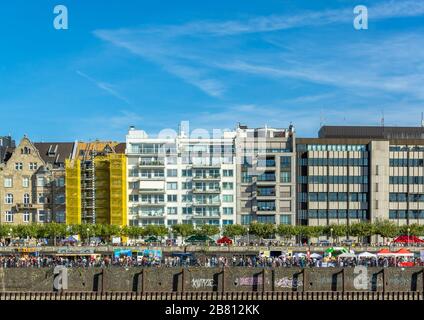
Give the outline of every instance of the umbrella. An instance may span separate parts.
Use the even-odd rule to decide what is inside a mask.
[[[421,239],[417,237],[412,235],[410,236],[403,235],[398,237],[392,242],[397,243],[424,243],[424,240]]]
[[[217,244],[232,244],[232,240],[229,238],[225,236],[217,240]]]
[[[313,253],[309,256],[312,258],[316,259],[320,259],[323,257],[319,254],[317,253]]]

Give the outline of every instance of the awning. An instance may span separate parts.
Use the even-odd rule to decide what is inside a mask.
[[[410,235],[412,236],[402,235],[398,237],[392,242],[397,243],[424,243],[424,240],[421,239],[416,236]]]

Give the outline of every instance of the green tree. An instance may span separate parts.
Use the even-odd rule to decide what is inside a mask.
[[[394,223],[387,220],[378,220],[374,225],[375,230],[375,234],[382,236],[385,242],[386,238],[391,238],[395,237],[399,235],[400,228],[394,224]]]
[[[167,227],[163,225],[148,225],[144,228],[145,230],[145,234],[149,236],[155,236],[160,237],[160,238],[165,236],[168,235],[169,231]]]
[[[369,237],[375,234],[375,228],[373,224],[366,222],[362,222],[358,223],[354,223],[349,225],[348,230],[349,235],[351,235],[358,238],[358,240],[361,239],[360,243],[364,237]]]
[[[346,236],[348,233],[348,229],[347,225],[340,225],[332,224],[330,225],[325,227],[324,231],[327,236],[332,237],[331,241],[334,241],[334,239],[338,242],[339,237]]]
[[[195,234],[195,230],[192,224],[178,224],[176,225],[172,225],[172,231],[177,235],[182,237],[183,239],[183,240],[187,237]]]
[[[218,226],[206,224],[204,224],[197,228],[196,227],[195,233],[198,235],[211,237],[217,234],[219,234],[220,230]]]
[[[245,226],[236,224],[231,224],[233,225],[225,225],[223,229],[223,235],[227,237],[234,238],[240,236],[246,235],[247,233],[247,229]]]
[[[276,229],[277,234],[285,239],[289,239],[294,236],[296,235],[296,233],[294,229],[294,226],[285,224],[280,224],[279,226],[278,224],[277,231]]]
[[[266,238],[268,238],[272,236],[276,233],[276,230],[275,225],[267,223],[262,223],[254,222],[249,225],[249,233],[257,236],[261,239]]]
[[[409,234],[411,236],[422,236],[423,234],[424,229],[422,225],[416,224],[411,224],[409,225],[404,225],[399,227],[399,234],[402,235],[407,235]],[[408,231],[409,228],[409,233]]]

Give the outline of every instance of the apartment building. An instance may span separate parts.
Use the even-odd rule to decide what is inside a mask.
[[[295,152],[295,138],[294,127],[290,125],[289,129],[263,128],[249,128],[245,126],[239,126],[236,131],[236,137],[235,141],[237,158],[237,220],[239,224],[247,225],[254,221],[263,223],[282,224],[295,224],[296,195],[295,166],[296,161]]]
[[[29,138],[25,136],[16,148],[10,149],[10,153],[6,158],[6,162],[0,165],[0,207],[1,217],[0,221],[3,223],[13,223],[17,224],[35,222],[39,223],[52,222],[64,222],[65,218],[65,191],[64,187],[65,177],[64,163],[72,154],[74,146],[73,143],[32,143]]]
[[[71,224],[92,223],[111,224],[123,226],[127,224],[126,189],[126,158],[124,154],[125,148],[125,143],[120,143],[109,141],[96,141],[92,142],[76,142],[76,150],[72,158],[66,162],[66,223]]]
[[[309,225],[348,224],[360,221],[390,220],[400,225],[424,222],[424,127],[377,127],[325,126],[320,129],[318,138],[299,138],[296,143],[297,155],[297,224]]]
[[[190,134],[187,128],[182,127],[178,133],[154,137],[150,137],[142,130],[137,130],[131,127],[126,138],[127,147],[126,152],[128,166],[127,170],[128,190],[128,211],[130,225],[137,225],[160,224],[169,226],[182,223],[197,225],[206,224],[223,225],[236,223],[236,167],[234,149],[235,132],[224,132],[218,136],[210,136],[204,132],[198,134],[194,131]]]

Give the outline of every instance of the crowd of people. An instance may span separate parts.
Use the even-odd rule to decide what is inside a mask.
[[[360,265],[368,267],[402,267],[406,261],[411,266],[424,266],[424,262],[418,258],[392,257],[364,258],[340,258],[328,256],[321,258],[309,258],[305,256],[291,255],[282,255],[277,257],[253,256],[242,256],[238,255],[228,256],[204,256],[197,258],[193,256],[168,256],[163,258],[133,255],[116,257],[107,255],[102,256],[98,255],[79,256],[73,257],[45,255],[26,255],[11,254],[0,256],[0,268],[32,268],[54,267],[60,265],[71,268],[78,267],[86,268],[93,267],[262,267],[278,268],[281,267],[297,267],[301,268],[318,267],[352,267]]]

